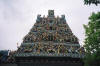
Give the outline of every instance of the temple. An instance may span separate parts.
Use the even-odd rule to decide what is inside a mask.
[[[57,18],[54,14],[54,10],[48,10],[48,14],[45,18],[45,16],[41,17],[41,15],[37,15],[36,23],[34,25],[30,30],[28,34],[23,38],[23,41],[14,55],[15,61],[18,65],[19,66],[68,66],[66,65],[73,66],[83,66],[83,63],[81,59],[84,57],[84,48],[81,48],[77,37],[73,34],[70,28],[67,23],[66,18],[65,20],[65,15],[61,15],[61,17],[57,16]]]

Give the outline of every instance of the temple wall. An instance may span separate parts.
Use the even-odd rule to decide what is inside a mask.
[[[28,63],[30,64],[26,63],[28,64],[20,64],[17,66],[84,66],[80,63],[62,63],[64,64],[60,63],[58,64],[56,63],[52,63],[54,64],[49,63],[39,64],[34,63],[36,64],[32,64]]]
[[[0,64],[0,66],[83,66],[83,64],[81,63],[21,63],[17,64]]]
[[[0,66],[19,66],[16,64],[8,63],[10,64],[0,64]]]

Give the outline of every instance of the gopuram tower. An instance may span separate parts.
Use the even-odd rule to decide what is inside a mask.
[[[48,14],[45,18],[45,16],[41,17],[41,15],[38,15],[36,21],[36,22],[27,35],[23,38],[23,42],[22,43],[16,52],[14,56],[15,58],[16,63],[18,63],[18,66],[83,66],[83,63],[81,59],[84,57],[84,49],[80,47],[80,45],[78,39],[72,32],[66,21],[65,16],[66,15],[61,15],[61,17],[57,16],[57,18],[54,14],[54,10],[50,10],[49,9]]]

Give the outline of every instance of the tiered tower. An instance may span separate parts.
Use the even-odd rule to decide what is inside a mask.
[[[57,16],[57,18],[54,14],[54,10],[50,10],[48,11],[48,15],[46,18],[45,16],[41,17],[41,15],[38,15],[36,21],[36,22],[32,28],[29,32],[23,39],[23,41],[21,45],[18,49],[15,55],[15,56],[18,61],[18,57],[21,57],[19,58],[22,62],[22,59],[20,58],[25,57],[35,57],[33,58],[40,57],[59,57],[57,58],[65,57],[76,58],[80,58],[84,57],[82,47],[80,50],[80,46],[78,40],[78,39],[72,32],[66,21],[65,16],[66,15],[61,15],[61,17]]]

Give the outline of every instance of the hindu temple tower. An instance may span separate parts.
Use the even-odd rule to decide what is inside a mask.
[[[81,59],[84,57],[84,49],[80,47],[80,45],[78,39],[72,32],[70,28],[67,23],[66,18],[65,20],[65,15],[61,15],[60,18],[58,15],[57,18],[54,14],[54,10],[48,10],[48,15],[46,16],[41,17],[41,15],[38,15],[36,21],[36,22],[30,30],[28,34],[23,38],[23,41],[17,51],[14,56],[15,58],[15,60],[18,65],[19,66],[83,66],[83,63]]]

